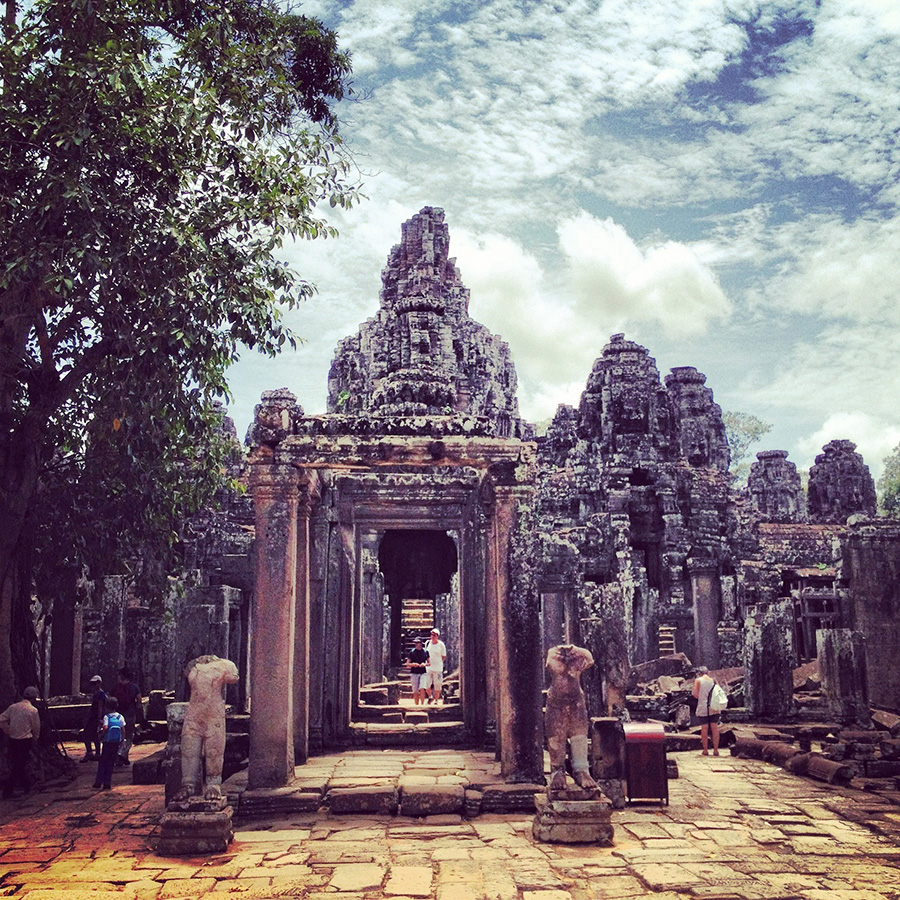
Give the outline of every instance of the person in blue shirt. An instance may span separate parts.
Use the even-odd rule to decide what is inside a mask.
[[[107,713],[103,718],[101,729],[102,748],[96,777],[93,785],[95,789],[110,790],[111,786],[112,775],[118,755],[120,745],[124,737],[126,723],[125,719],[118,711],[118,700],[110,695],[106,700]]]

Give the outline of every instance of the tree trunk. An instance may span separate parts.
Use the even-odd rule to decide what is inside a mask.
[[[29,593],[28,587],[20,582],[22,541],[25,523],[36,492],[39,464],[37,444],[23,438],[22,432],[8,435],[0,451],[0,703],[7,704],[15,699],[15,693],[27,686],[19,681],[31,676],[34,670],[33,664],[22,667],[23,660],[15,660],[14,647],[21,646],[24,635],[14,633],[23,626],[21,603],[27,604]]]

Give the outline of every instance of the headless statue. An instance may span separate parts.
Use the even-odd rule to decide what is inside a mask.
[[[201,795],[207,800],[219,800],[222,796],[221,785],[225,743],[225,701],[223,693],[224,685],[236,683],[239,679],[237,667],[232,661],[207,654],[192,660],[184,670],[192,692],[185,714],[181,740],[182,784],[174,799],[177,803],[199,795],[203,787],[201,772],[204,759],[206,772],[205,787]]]
[[[546,701],[545,724],[551,767],[551,779],[548,791],[552,794],[566,789],[566,761],[567,743],[571,750],[572,773],[577,785],[584,789],[595,789],[597,786],[589,771],[588,752],[588,736],[589,724],[584,692],[580,683],[580,673],[594,665],[592,654],[586,649],[572,645],[557,645],[548,651],[546,666],[552,678]]]

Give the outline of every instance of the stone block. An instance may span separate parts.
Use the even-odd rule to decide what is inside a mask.
[[[359,813],[381,813],[392,814],[396,813],[399,805],[398,791],[397,787],[371,786],[352,788],[333,788],[327,792],[326,802],[331,812],[336,814]]]
[[[473,818],[479,815],[481,811],[483,796],[483,792],[472,789],[464,789],[464,815],[468,818]]]
[[[307,791],[288,786],[280,788],[245,790],[240,795],[238,810],[241,816],[254,816],[292,814],[299,812],[315,812],[322,805],[322,790]]]
[[[900,715],[883,710],[873,710],[871,714],[872,722],[879,728],[886,731],[890,731],[896,727],[900,727]]]
[[[163,816],[160,823],[160,831],[154,843],[156,852],[161,855],[186,855],[191,856],[225,852],[233,837],[232,823],[233,809],[229,806],[222,810],[213,812],[167,812]]]
[[[482,812],[528,812],[534,810],[534,794],[544,791],[544,786],[532,783],[522,783],[518,784],[502,784],[485,786],[482,799]]]
[[[818,754],[810,754],[808,764],[808,776],[830,783],[847,784],[853,776],[853,771],[850,767],[843,763],[827,759]]]
[[[162,765],[166,757],[166,749],[162,749],[141,759],[135,759],[132,763],[131,769],[132,777],[132,783],[136,785],[144,785],[165,784],[165,774]]]
[[[866,776],[876,778],[886,778],[900,776],[900,759],[887,760],[885,759],[871,759],[864,762],[864,771]]]
[[[537,811],[532,826],[532,833],[535,839],[542,842],[563,843],[592,843],[606,846],[612,844],[613,828],[610,820],[612,808],[609,803],[601,800],[549,800],[544,792],[535,795],[534,802]]]
[[[879,745],[879,749],[882,759],[891,760],[895,760],[900,759],[900,740],[896,739],[882,740]]]
[[[400,801],[400,815],[418,817],[462,812],[466,803],[465,790],[462,785],[434,785],[432,786],[406,786],[402,789]]]

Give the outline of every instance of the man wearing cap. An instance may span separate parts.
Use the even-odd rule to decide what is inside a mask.
[[[26,794],[31,787],[26,768],[32,745],[40,735],[41,726],[39,712],[31,702],[39,697],[39,692],[36,687],[30,686],[23,691],[23,699],[9,706],[0,716],[0,728],[9,736],[8,757],[9,774],[2,793],[4,800],[11,797],[15,786],[20,786]]]
[[[107,696],[102,687],[102,679],[100,675],[95,675],[89,680],[92,689],[91,706],[87,713],[84,728],[84,735],[85,755],[81,761],[89,762],[100,757],[102,747],[101,743],[100,730],[106,711],[106,704]]]
[[[428,662],[425,675],[425,694],[431,691],[431,703],[437,704],[441,696],[444,661],[446,657],[446,646],[440,639],[440,631],[435,627],[431,632],[430,640],[425,649],[428,656]]]
[[[417,636],[414,641],[414,648],[409,654],[405,664],[409,666],[410,672],[411,685],[415,705],[425,704],[426,694],[424,686],[428,656],[423,647],[423,640]]]

